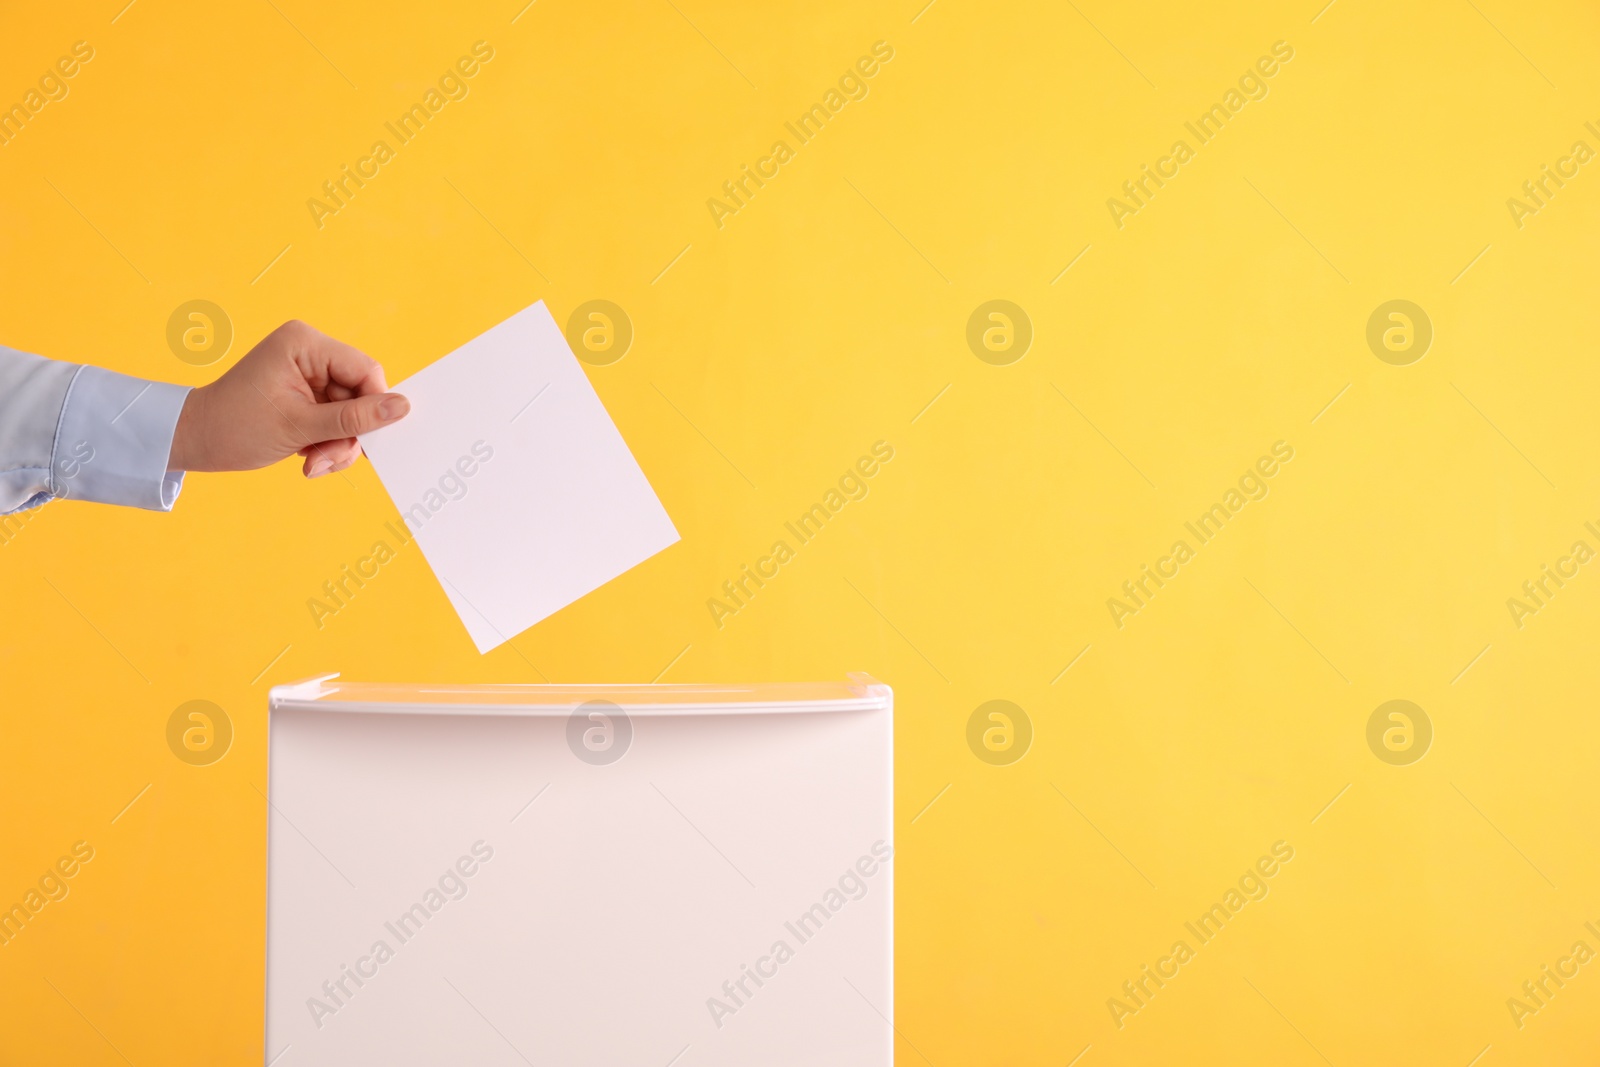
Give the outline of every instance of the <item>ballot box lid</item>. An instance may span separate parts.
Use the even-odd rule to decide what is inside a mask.
[[[634,715],[682,715],[878,711],[892,707],[891,688],[866,674],[854,673],[837,682],[734,684],[545,684],[495,683],[463,684],[347,682],[332,673],[273,688],[268,696],[271,711],[315,711],[393,714],[466,715],[565,715],[587,702],[606,702]]]

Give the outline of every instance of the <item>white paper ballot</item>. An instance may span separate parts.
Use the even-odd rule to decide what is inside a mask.
[[[676,542],[678,533],[542,301],[527,308],[392,388],[408,397],[412,410],[402,421],[361,437],[362,446],[481,654],[486,652]]]

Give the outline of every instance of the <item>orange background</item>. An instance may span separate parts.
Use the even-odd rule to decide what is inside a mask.
[[[9,12],[0,45],[0,103],[18,98],[79,39],[96,54],[0,154],[0,340],[12,347],[198,385],[294,316],[371,352],[397,381],[539,298],[560,321],[592,298],[625,308],[636,337],[623,360],[587,371],[684,537],[681,543],[486,656],[477,656],[419,553],[408,548],[319,630],[305,602],[381,536],[395,509],[366,465],[307,484],[290,463],[249,475],[191,476],[172,515],[53,503],[0,544],[4,746],[0,753],[0,905],[18,898],[78,840],[96,855],[0,956],[0,1061],[165,1064],[261,1062],[267,687],[327,670],[377,681],[782,681],[872,672],[897,690],[897,1058],[934,1064],[1284,1063],[1493,1065],[1589,1062],[1599,1050],[1600,980],[1592,963],[1519,1028],[1505,1002],[1600,922],[1593,699],[1600,582],[1586,566],[1518,629],[1505,603],[1600,520],[1592,453],[1599,388],[1590,351],[1600,179],[1588,164],[1519,228],[1506,202],[1600,123],[1596,11],[1576,3],[1112,5],[622,3],[319,5],[290,0],[215,6],[112,0]],[[745,609],[718,628],[705,604],[880,439],[896,457]],[[305,204],[479,39],[495,58],[321,229]],[[1107,1004],[1280,839],[1295,857],[1149,1004],[1118,1027]],[[881,40],[895,52],[853,100],[720,229],[705,204]],[[1280,440],[1293,459],[1121,629],[1105,605]],[[1267,86],[1119,229],[1107,205],[1280,40],[1294,49]],[[167,317],[196,297],[224,307],[237,337],[221,363],[195,369],[167,348]],[[220,762],[192,767],[166,747],[168,717],[192,698],[224,707],[236,734]],[[1423,359],[1394,367],[1367,348],[1368,316],[1392,298],[1422,307],[1435,333]],[[1368,717],[1392,698],[1423,708],[1434,734],[1424,759],[1394,767],[1367,745]],[[996,366],[967,347],[968,317],[993,298],[1022,307],[1034,332],[1023,358]],[[983,761],[966,737],[974,708],[1012,700],[1032,724],[1031,749],[1006,766]]]

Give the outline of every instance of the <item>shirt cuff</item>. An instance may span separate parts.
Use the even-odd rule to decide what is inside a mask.
[[[170,512],[181,489],[184,473],[167,470],[176,423],[191,387],[142,380],[94,366],[84,366],[73,379],[61,412],[51,462],[51,485],[57,497]]]

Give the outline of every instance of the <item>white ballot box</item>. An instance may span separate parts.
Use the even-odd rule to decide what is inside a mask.
[[[333,675],[271,690],[270,707],[265,1057],[272,1067],[441,1064],[684,1067],[770,1065],[887,1066],[893,1051],[892,691],[862,674],[842,683],[733,686],[388,685],[344,682]]]

